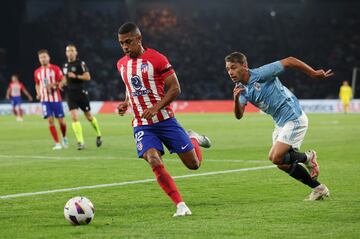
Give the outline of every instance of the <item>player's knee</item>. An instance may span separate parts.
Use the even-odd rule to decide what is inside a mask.
[[[78,117],[73,115],[71,117],[73,122],[77,122],[78,121]]]
[[[87,118],[88,121],[92,121],[93,119],[93,118],[90,112],[86,112],[84,113],[86,118]]]
[[[54,125],[54,120],[52,118],[48,118],[48,122],[50,126]]]
[[[268,157],[271,162],[276,165],[281,165],[282,163],[283,158],[278,154],[275,152],[271,152]]]
[[[199,169],[200,165],[200,162],[197,160],[195,161],[189,165],[187,165],[188,168],[192,170],[196,170]]]
[[[162,161],[159,155],[146,153],[144,155],[144,159],[151,165],[149,166],[156,167],[160,166],[162,165]]]

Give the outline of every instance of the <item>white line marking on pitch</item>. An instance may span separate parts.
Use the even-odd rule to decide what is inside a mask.
[[[137,160],[137,158],[131,158],[107,156],[48,156],[32,155],[26,156],[28,155],[0,155],[0,158],[6,159],[17,158],[22,159],[20,158],[29,159],[36,159],[57,160],[69,160],[73,159],[76,160],[97,159],[109,159],[130,160]],[[206,159],[205,157],[204,161],[209,162],[232,162],[236,163],[240,162],[257,163],[261,163],[268,162],[265,160],[248,160],[228,159]],[[176,159],[165,159],[165,161],[179,161]]]
[[[102,188],[109,187],[122,186],[134,184],[138,184],[157,181],[153,177],[152,179],[148,179],[122,182],[106,184],[101,184],[88,186],[84,186],[69,188],[57,189],[44,191],[24,193],[13,194],[0,196],[0,199],[4,199],[22,197],[27,197],[37,195],[41,195],[55,193],[63,192],[76,191],[86,189]],[[269,169],[276,167],[275,165],[271,165],[269,166],[265,166],[249,168],[243,168],[230,170],[218,171],[209,172],[196,174],[190,174],[178,176],[174,176],[173,178],[176,179],[196,177],[215,175],[233,173],[237,172],[250,171]]]

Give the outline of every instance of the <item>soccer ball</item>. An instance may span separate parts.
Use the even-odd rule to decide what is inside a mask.
[[[64,209],[64,213],[65,219],[71,223],[73,225],[84,225],[89,224],[92,220],[94,216],[94,207],[91,201],[88,199],[84,197],[79,196],[77,197],[72,198],[65,204]]]

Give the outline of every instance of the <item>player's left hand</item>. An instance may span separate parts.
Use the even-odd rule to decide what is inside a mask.
[[[314,78],[322,79],[330,77],[334,75],[334,74],[331,69],[330,69],[326,71],[322,69],[318,70],[317,70],[313,72],[311,76]]]
[[[233,96],[235,101],[238,101],[241,93],[242,92],[246,89],[244,88],[242,88],[238,86],[236,86],[233,91]]]
[[[158,109],[154,107],[152,107],[150,108],[145,110],[141,117],[146,119],[148,120],[155,116],[158,111]]]
[[[76,78],[76,74],[73,72],[68,72],[67,77],[72,78]]]

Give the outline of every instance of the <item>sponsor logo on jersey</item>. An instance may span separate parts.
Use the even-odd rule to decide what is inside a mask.
[[[135,96],[139,96],[152,93],[152,90],[150,89],[143,89],[142,91],[143,86],[142,86],[140,77],[137,75],[133,75],[131,79],[131,83],[135,90],[135,92],[132,92],[131,95],[137,97]]]
[[[152,90],[150,89],[144,89],[146,90],[142,90],[136,91],[131,93],[131,95],[136,97],[137,96],[141,96],[143,95],[152,93]]]
[[[137,75],[135,75],[131,77],[131,83],[136,91],[140,90],[142,87],[141,81],[139,76]]]

